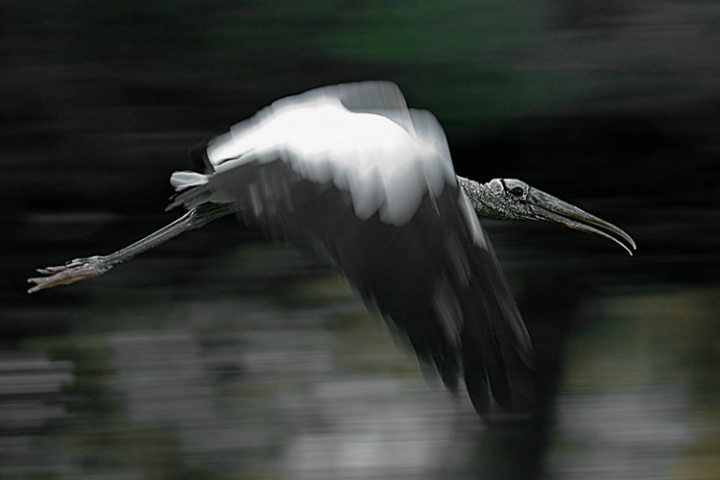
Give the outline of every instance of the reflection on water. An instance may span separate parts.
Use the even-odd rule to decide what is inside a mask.
[[[96,280],[91,303],[75,302],[70,311],[74,328],[65,334],[31,339],[17,349],[4,351],[0,379],[0,478],[35,478],[47,473],[66,476],[161,478],[473,478],[479,472],[495,475],[523,459],[525,431],[499,433],[481,426],[465,397],[448,395],[435,379],[427,382],[413,357],[395,343],[378,318],[368,314],[342,279],[282,248],[245,246],[197,271],[195,277],[224,285],[211,299],[186,283],[148,289],[140,284],[146,265],[162,265],[162,275],[178,280],[182,264],[149,255],[118,271],[119,278]],[[546,453],[538,452],[550,478],[711,478],[720,465],[720,421],[715,411],[720,393],[717,374],[720,354],[715,290],[676,289],[634,296],[622,292],[579,296],[575,325],[586,325],[571,336]],[[547,315],[562,315],[558,306]],[[498,461],[498,448],[508,458]],[[119,295],[113,287],[123,284]]]
[[[547,456],[548,470],[553,478],[716,478],[720,470],[720,424],[716,413],[720,400],[720,324],[716,321],[718,308],[717,289],[707,288],[656,286],[634,284],[635,293],[597,296],[585,300],[579,320],[588,326],[574,335],[568,345],[561,391],[557,399],[556,418],[553,428],[553,441]]]
[[[563,395],[558,400],[557,442],[552,456],[553,472],[560,478],[716,478],[720,472],[720,425],[717,414],[720,397],[720,325],[717,321],[718,292],[714,290],[667,290],[661,293],[607,299],[596,307],[604,310],[605,319],[573,343]]]
[[[162,473],[163,479],[181,475],[262,477],[321,478],[436,478],[437,471],[463,473],[471,462],[469,435],[481,428],[468,402],[454,399],[438,383],[429,388],[412,354],[399,349],[379,318],[372,318],[341,277],[324,269],[305,270],[306,261],[282,248],[249,246],[213,267],[212,276],[240,286],[238,294],[208,300],[197,295],[147,295],[129,277],[120,299],[113,289],[101,290],[92,305],[76,305],[77,330],[64,336],[31,340],[16,356],[32,350],[57,359],[55,369],[65,373],[46,388],[57,397],[64,386],[60,407],[70,413],[31,431],[29,423],[3,430],[14,462],[0,465],[0,475],[37,475],[48,472],[98,476],[119,474],[144,476]],[[12,383],[3,393],[19,396],[21,384],[48,382],[45,371],[54,363],[45,359],[46,369],[27,370],[25,382]],[[161,269],[171,279],[181,266],[172,262]],[[18,456],[17,431],[24,431],[22,446],[28,454]],[[138,268],[127,276],[143,275],[143,260],[138,260]],[[47,469],[36,459],[48,456]],[[199,279],[209,272],[197,272]]]
[[[641,386],[617,388],[592,394],[565,395],[559,401],[557,431],[560,437],[554,458],[553,473],[554,478],[583,478],[596,479],[619,478],[677,478],[676,473],[681,470],[684,451],[698,440],[699,433],[686,386],[681,385]]]
[[[40,440],[51,421],[68,417],[68,399],[62,392],[62,387],[73,383],[72,364],[67,361],[52,361],[46,353],[23,351],[0,351],[0,466],[0,471],[3,475],[7,473],[24,472],[32,473],[55,472],[69,461],[68,457],[57,453],[49,454],[42,446]]]

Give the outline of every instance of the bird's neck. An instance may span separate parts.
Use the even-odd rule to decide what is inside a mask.
[[[488,184],[483,184],[463,177],[457,176],[458,181],[460,186],[463,190],[470,201],[473,208],[479,217],[502,220],[506,220],[507,216],[503,214],[502,210],[495,207],[495,202],[492,201],[494,197],[489,188]]]

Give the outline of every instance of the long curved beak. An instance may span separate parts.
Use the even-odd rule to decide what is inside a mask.
[[[534,219],[557,223],[582,232],[596,234],[611,240],[621,246],[632,256],[637,247],[633,239],[622,229],[583,210],[537,189],[531,189],[526,200],[531,205]]]

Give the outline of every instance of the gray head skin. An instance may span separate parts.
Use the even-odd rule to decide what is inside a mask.
[[[609,239],[621,246],[631,255],[636,248],[634,240],[621,229],[570,204],[532,187],[517,179],[495,179],[483,184],[458,176],[458,180],[476,212],[481,217],[504,220],[539,220],[556,223],[584,232],[596,234]]]

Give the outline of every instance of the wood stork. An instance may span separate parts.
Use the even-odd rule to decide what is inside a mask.
[[[397,325],[421,360],[434,363],[446,386],[455,391],[461,374],[475,408],[481,417],[530,411],[533,397],[533,348],[516,303],[477,215],[500,219],[532,219],[558,223],[614,240],[630,253],[637,247],[631,237],[619,228],[515,179],[496,179],[483,184],[455,175],[443,129],[428,111],[409,109],[399,88],[394,83],[375,81],[324,87],[278,101],[214,139],[193,156],[202,172],[176,171],[170,179],[177,193],[168,208],[183,205],[188,211],[184,216],[145,238],[110,255],[75,259],[61,266],[37,270],[46,276],[29,279],[33,292],[98,276],[115,266],[186,231],[198,228],[226,214],[237,213],[246,224],[262,229],[274,239],[285,241],[337,265],[365,300]]]

